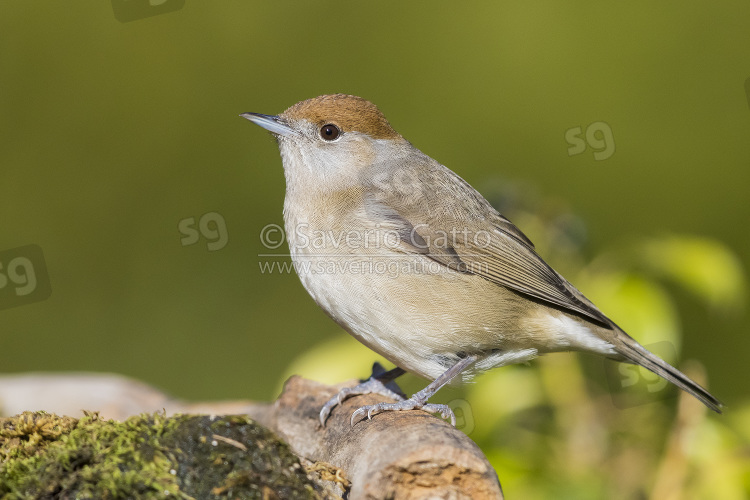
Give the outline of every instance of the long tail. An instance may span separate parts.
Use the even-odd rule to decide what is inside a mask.
[[[722,403],[705,389],[678,370],[644,348],[625,333],[626,338],[632,342],[623,341],[617,342],[616,348],[618,352],[630,362],[640,365],[665,379],[697,398],[710,409],[717,413],[722,413]]]

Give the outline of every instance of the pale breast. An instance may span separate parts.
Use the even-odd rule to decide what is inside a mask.
[[[306,220],[287,212],[287,236],[293,261],[303,286],[324,311],[361,342],[404,369],[429,378],[435,378],[446,369],[446,360],[461,350],[455,341],[479,348],[496,349],[503,334],[496,302],[497,287],[478,277],[458,273],[423,255],[406,253],[397,250],[392,240],[396,235],[383,228],[351,229],[354,225],[335,226],[335,220]],[[480,300],[466,300],[477,295]]]

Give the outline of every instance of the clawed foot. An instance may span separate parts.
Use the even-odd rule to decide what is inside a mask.
[[[361,407],[352,414],[351,421],[351,425],[353,426],[358,417],[362,417],[366,415],[367,419],[371,419],[373,415],[382,411],[394,411],[419,409],[431,413],[438,413],[444,419],[450,418],[451,423],[455,428],[456,422],[455,415],[449,406],[441,404],[434,404],[424,403],[418,400],[413,396],[412,398],[403,400],[396,403],[380,403]]]
[[[374,377],[383,375],[383,372],[377,373],[377,365],[373,370],[374,374],[370,379],[354,387],[342,389],[339,393],[327,402],[322,408],[319,414],[321,425],[325,427],[325,422],[335,406],[342,404],[342,402],[352,396],[368,394],[378,394],[399,401],[405,400],[404,396],[385,386],[391,382],[388,379],[384,382]],[[398,389],[396,385],[393,389]]]
[[[461,356],[458,361],[425,388],[408,399],[403,395],[395,392],[386,386],[397,377],[405,373],[403,369],[397,367],[387,372],[377,363],[373,366],[373,373],[370,379],[352,388],[345,388],[323,406],[320,413],[320,422],[323,427],[332,409],[349,397],[356,395],[375,393],[397,400],[397,403],[381,403],[361,407],[352,414],[350,423],[353,427],[356,418],[366,416],[370,420],[374,414],[383,411],[394,411],[419,409],[431,413],[439,413],[444,420],[450,418],[451,423],[455,428],[456,420],[454,413],[447,405],[439,404],[427,404],[428,399],[457,375],[477,360],[477,355]],[[393,388],[398,390],[394,383]]]

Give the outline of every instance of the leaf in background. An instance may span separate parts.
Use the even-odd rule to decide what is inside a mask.
[[[746,298],[746,282],[741,264],[737,256],[723,244],[715,240],[694,236],[677,236],[671,235],[644,242],[639,253],[649,269],[673,281],[707,302],[713,308],[727,312],[741,310],[744,306]]]
[[[523,410],[539,404],[545,400],[538,374],[535,370],[531,370],[515,366],[508,366],[488,371],[477,378],[477,383],[469,386],[469,392],[466,398],[471,402],[475,416],[491,415],[497,418]]]

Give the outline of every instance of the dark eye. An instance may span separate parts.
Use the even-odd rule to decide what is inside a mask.
[[[332,124],[327,124],[322,126],[320,130],[320,134],[323,139],[327,141],[332,141],[336,139],[340,135],[341,131],[336,125]]]

